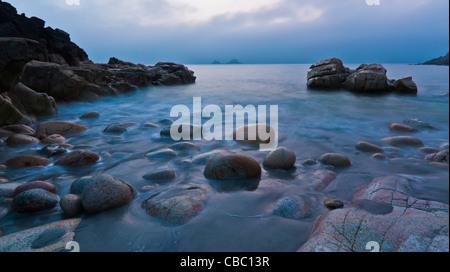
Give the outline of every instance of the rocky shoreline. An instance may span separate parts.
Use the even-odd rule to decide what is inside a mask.
[[[45,26],[45,21],[35,17],[27,18],[24,14],[18,15],[16,9],[8,3],[0,1],[0,126],[19,124],[25,124],[29,125],[36,121],[37,117],[54,115],[57,111],[57,101],[85,101],[90,102],[102,96],[113,96],[150,86],[186,84],[195,82],[194,72],[183,65],[167,62],[160,62],[153,66],[138,64],[122,61],[116,58],[111,58],[107,64],[97,64],[90,61],[86,52],[70,40],[70,35],[59,29],[53,29]]]
[[[261,159],[251,156],[249,149],[263,141],[246,139],[233,142],[242,147],[238,153],[218,149],[210,142],[204,144],[215,147],[207,151],[199,143],[170,141],[168,132],[173,121],[169,119],[139,124],[130,120],[125,123],[101,123],[102,112],[92,111],[79,116],[78,121],[70,120],[35,121],[35,117],[51,116],[57,113],[57,101],[94,101],[97,97],[116,95],[148,86],[186,84],[196,82],[192,72],[182,65],[173,63],[159,63],[154,66],[135,64],[111,58],[108,64],[96,64],[89,61],[84,51],[71,42],[63,31],[45,28],[42,20],[19,15],[10,5],[0,1],[0,34],[22,28],[20,37],[0,38],[0,147],[9,152],[6,161],[0,161],[0,219],[37,216],[44,218],[55,212],[60,221],[56,222],[49,221],[37,227],[3,234],[0,227],[0,252],[15,251],[49,252],[56,251],[69,251],[80,224],[84,220],[112,210],[137,204],[145,216],[168,228],[178,227],[189,223],[199,217],[217,196],[214,192],[228,192],[230,184],[238,188],[257,188],[260,181],[274,175],[290,175],[289,179],[280,178],[280,182],[302,184],[314,196],[291,193],[269,199],[270,207],[263,216],[285,218],[289,220],[308,220],[315,223],[309,239],[299,248],[298,252],[367,252],[369,241],[376,241],[381,252],[449,251],[449,208],[447,204],[419,198],[414,187],[419,178],[409,175],[390,175],[376,177],[357,190],[350,202],[337,198],[331,189],[345,170],[356,166],[349,153],[355,152],[375,162],[390,164],[404,163],[424,166],[437,171],[449,171],[449,154],[448,145],[428,147],[413,133],[435,130],[433,126],[417,119],[407,119],[402,122],[392,123],[381,132],[385,136],[378,145],[368,141],[355,142],[342,153],[330,152],[299,161],[300,155],[284,145],[268,153]],[[83,133],[91,131],[93,126],[103,126],[101,131],[94,130],[95,137],[132,137],[126,132],[134,130],[155,131],[161,146],[133,154],[136,158],[147,162],[180,160],[173,168],[153,169],[141,177],[148,184],[140,188],[135,185],[135,180],[104,174],[108,169],[102,165],[112,154],[97,152]],[[386,76],[386,69],[379,64],[363,65],[354,71],[346,68],[339,59],[329,59],[313,65],[308,73],[308,86],[312,88],[343,89],[365,93],[395,92],[405,94],[417,94],[417,87],[411,78],[389,80]],[[55,177],[23,182],[8,173],[40,168],[54,170]],[[99,168],[90,176],[82,174],[61,191],[56,179],[71,171],[82,171],[88,167]],[[201,177],[185,176],[192,166],[199,168]],[[422,159],[408,158],[405,149],[420,155]],[[78,140],[75,146],[67,142],[74,137]],[[154,186],[158,182],[165,182],[166,186]],[[249,129],[241,126],[237,131]],[[174,182],[180,176],[183,180]]]

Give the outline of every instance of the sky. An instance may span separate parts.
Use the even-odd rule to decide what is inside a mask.
[[[449,1],[445,0],[238,0],[5,0],[17,8],[18,12],[44,19],[47,26],[63,29],[71,35],[72,40],[85,50],[94,62],[107,62],[111,56],[136,63],[153,64],[160,61],[170,61],[186,64],[208,64],[215,60],[225,62],[235,58],[246,64],[265,63],[315,63],[323,59],[334,57],[340,58],[346,63],[418,63],[444,55],[449,51]]]

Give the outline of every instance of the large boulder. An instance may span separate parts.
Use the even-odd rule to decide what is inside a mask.
[[[133,187],[124,181],[109,175],[104,174],[96,176],[89,179],[84,185],[81,198],[83,208],[88,212],[95,213],[118,207],[122,206],[132,201],[136,197],[137,193]]]
[[[344,66],[341,60],[336,58],[324,60],[316,64],[312,65],[308,71],[307,80],[307,85],[309,88],[326,89],[340,89],[342,84],[345,80],[349,74],[350,70]]]
[[[342,209],[335,210],[318,218],[309,240],[298,250],[304,252],[366,252],[371,250],[373,244],[378,245],[381,252],[449,252],[449,205],[437,202],[418,199],[413,196],[414,191],[412,187],[413,180],[400,176],[386,176],[374,179],[369,185],[356,192],[353,197],[353,203]]]
[[[35,58],[43,52],[43,46],[39,42],[27,39],[19,38],[3,37],[0,34],[0,93],[8,91],[18,83],[22,75],[25,64]]]
[[[157,218],[169,224],[183,224],[203,210],[206,201],[208,197],[208,189],[204,185],[191,183],[190,184],[186,184],[174,186],[155,192],[150,193],[145,199],[142,206],[150,216]]]
[[[45,166],[49,164],[50,164],[51,160],[49,159],[37,156],[27,155],[21,155],[23,156],[18,156],[10,159],[5,162],[5,165],[14,167],[19,168],[30,167]]]
[[[22,77],[21,82],[32,89],[38,92],[47,94],[55,98],[56,100],[65,101],[77,100],[84,92],[89,90],[88,82],[83,78],[77,75],[71,70],[65,66],[52,63],[35,61],[31,61],[25,66],[25,70]]]
[[[380,64],[363,64],[360,66],[348,76],[342,86],[345,89],[353,91],[374,93],[372,92],[386,92],[389,90],[387,74],[387,70]]]

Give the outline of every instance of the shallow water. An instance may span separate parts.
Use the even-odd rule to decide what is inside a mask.
[[[68,137],[68,143],[102,154],[102,159],[95,165],[81,169],[69,170],[54,166],[44,168],[6,171],[6,177],[13,181],[49,180],[56,185],[60,196],[69,192],[70,185],[76,178],[102,173],[111,174],[127,181],[140,191],[134,202],[129,205],[95,215],[85,215],[75,237],[82,251],[295,251],[307,240],[316,218],[327,211],[321,204],[326,197],[338,197],[348,202],[356,190],[369,183],[374,177],[390,174],[402,174],[416,177],[415,186],[417,197],[449,203],[448,171],[431,168],[423,159],[424,155],[415,148],[403,148],[390,156],[420,159],[420,163],[392,163],[370,159],[369,155],[355,151],[357,141],[366,141],[382,146],[387,146],[379,139],[394,135],[387,127],[392,122],[401,122],[406,118],[418,118],[433,125],[438,130],[423,130],[413,134],[430,147],[438,147],[449,140],[449,93],[449,67],[386,64],[389,78],[398,78],[411,75],[419,86],[418,97],[391,95],[359,95],[344,91],[315,91],[306,89],[306,75],[309,65],[189,65],[197,77],[197,84],[171,87],[152,87],[118,97],[106,97],[94,103],[80,103],[60,104],[58,116],[51,119],[77,122],[88,126],[89,130],[82,134]],[[149,160],[143,156],[150,150],[169,147],[174,141],[160,138],[160,129],[141,130],[138,126],[130,127],[119,139],[114,135],[101,133],[105,127],[113,123],[135,122],[139,124],[147,122],[155,123],[169,117],[171,107],[181,103],[192,109],[192,97],[202,97],[202,105],[215,104],[224,109],[224,105],[279,105],[279,145],[292,149],[297,155],[296,169],[288,172],[263,170],[261,180],[229,184],[205,180],[203,173],[204,166],[185,163],[193,155],[218,149],[223,149],[252,156],[261,163],[267,153],[232,141],[196,142],[201,147],[201,152],[181,153],[174,159]],[[140,205],[147,193],[139,190],[145,185],[168,186],[187,180],[209,184],[212,192],[203,211],[183,226],[169,226],[147,215]],[[337,152],[349,156],[354,166],[336,170],[338,177],[324,192],[316,192],[307,181],[300,182],[298,176],[324,167],[320,166],[302,167],[300,162],[309,158],[315,159],[327,152]],[[288,195],[303,195],[313,211],[312,217],[303,220],[292,220],[271,215],[270,211],[276,201]],[[60,210],[30,215],[10,214],[0,222],[0,227],[4,234],[63,219]],[[176,171],[177,179],[169,183],[154,184],[141,178],[147,173],[169,167]],[[0,146],[0,162],[21,154],[30,154],[30,147],[18,149]],[[92,120],[78,120],[78,116],[93,110],[100,112],[101,118]],[[37,151],[41,146],[33,146]]]

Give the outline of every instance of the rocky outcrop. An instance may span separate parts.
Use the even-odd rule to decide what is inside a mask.
[[[34,116],[54,114],[56,111],[56,104],[52,97],[45,94],[41,94],[19,83],[24,70],[25,64],[42,53],[43,48],[41,44],[35,41],[19,38],[0,38],[0,126],[19,123],[26,124],[31,124]]]
[[[395,92],[403,94],[417,94],[417,86],[412,79],[412,77],[408,77],[397,80],[391,80],[387,78],[387,70],[380,64],[361,64],[356,70],[352,70],[344,66],[341,60],[336,58],[324,60],[311,66],[308,72],[307,79],[307,87],[315,89],[344,89],[361,93],[372,93]]]
[[[332,211],[318,219],[309,240],[298,251],[307,252],[367,252],[373,249],[373,245],[379,246],[379,252],[449,252],[449,208],[447,204],[415,198],[413,186],[414,180],[400,176],[387,176],[374,179],[369,185],[361,189],[354,194],[352,203],[345,208]]]
[[[196,79],[193,72],[183,65],[169,62],[160,62],[153,66],[149,66],[122,61],[116,58],[111,58],[108,64],[96,64],[90,61],[85,51],[71,41],[69,34],[59,29],[44,28],[45,22],[37,17],[26,18],[24,14],[18,15],[14,7],[7,3],[0,1],[0,126],[19,123],[24,124],[30,124],[34,122],[34,117],[56,113],[56,101],[93,101],[100,96],[112,96],[136,90],[140,87],[146,87],[156,85],[170,85],[194,83]]]
[[[24,14],[18,15],[16,9],[8,3],[2,2],[0,0],[0,37],[16,37],[25,38],[37,41],[42,44],[43,48],[35,59],[43,61],[53,62],[55,61],[64,64],[68,64],[72,66],[76,66],[80,64],[80,62],[88,60],[88,56],[85,51],[70,40],[70,35],[62,30],[49,27],[45,27],[45,21],[35,17],[27,18]]]
[[[424,65],[444,65],[448,66],[449,64],[449,53],[448,53],[444,56],[442,56],[425,62]]]

